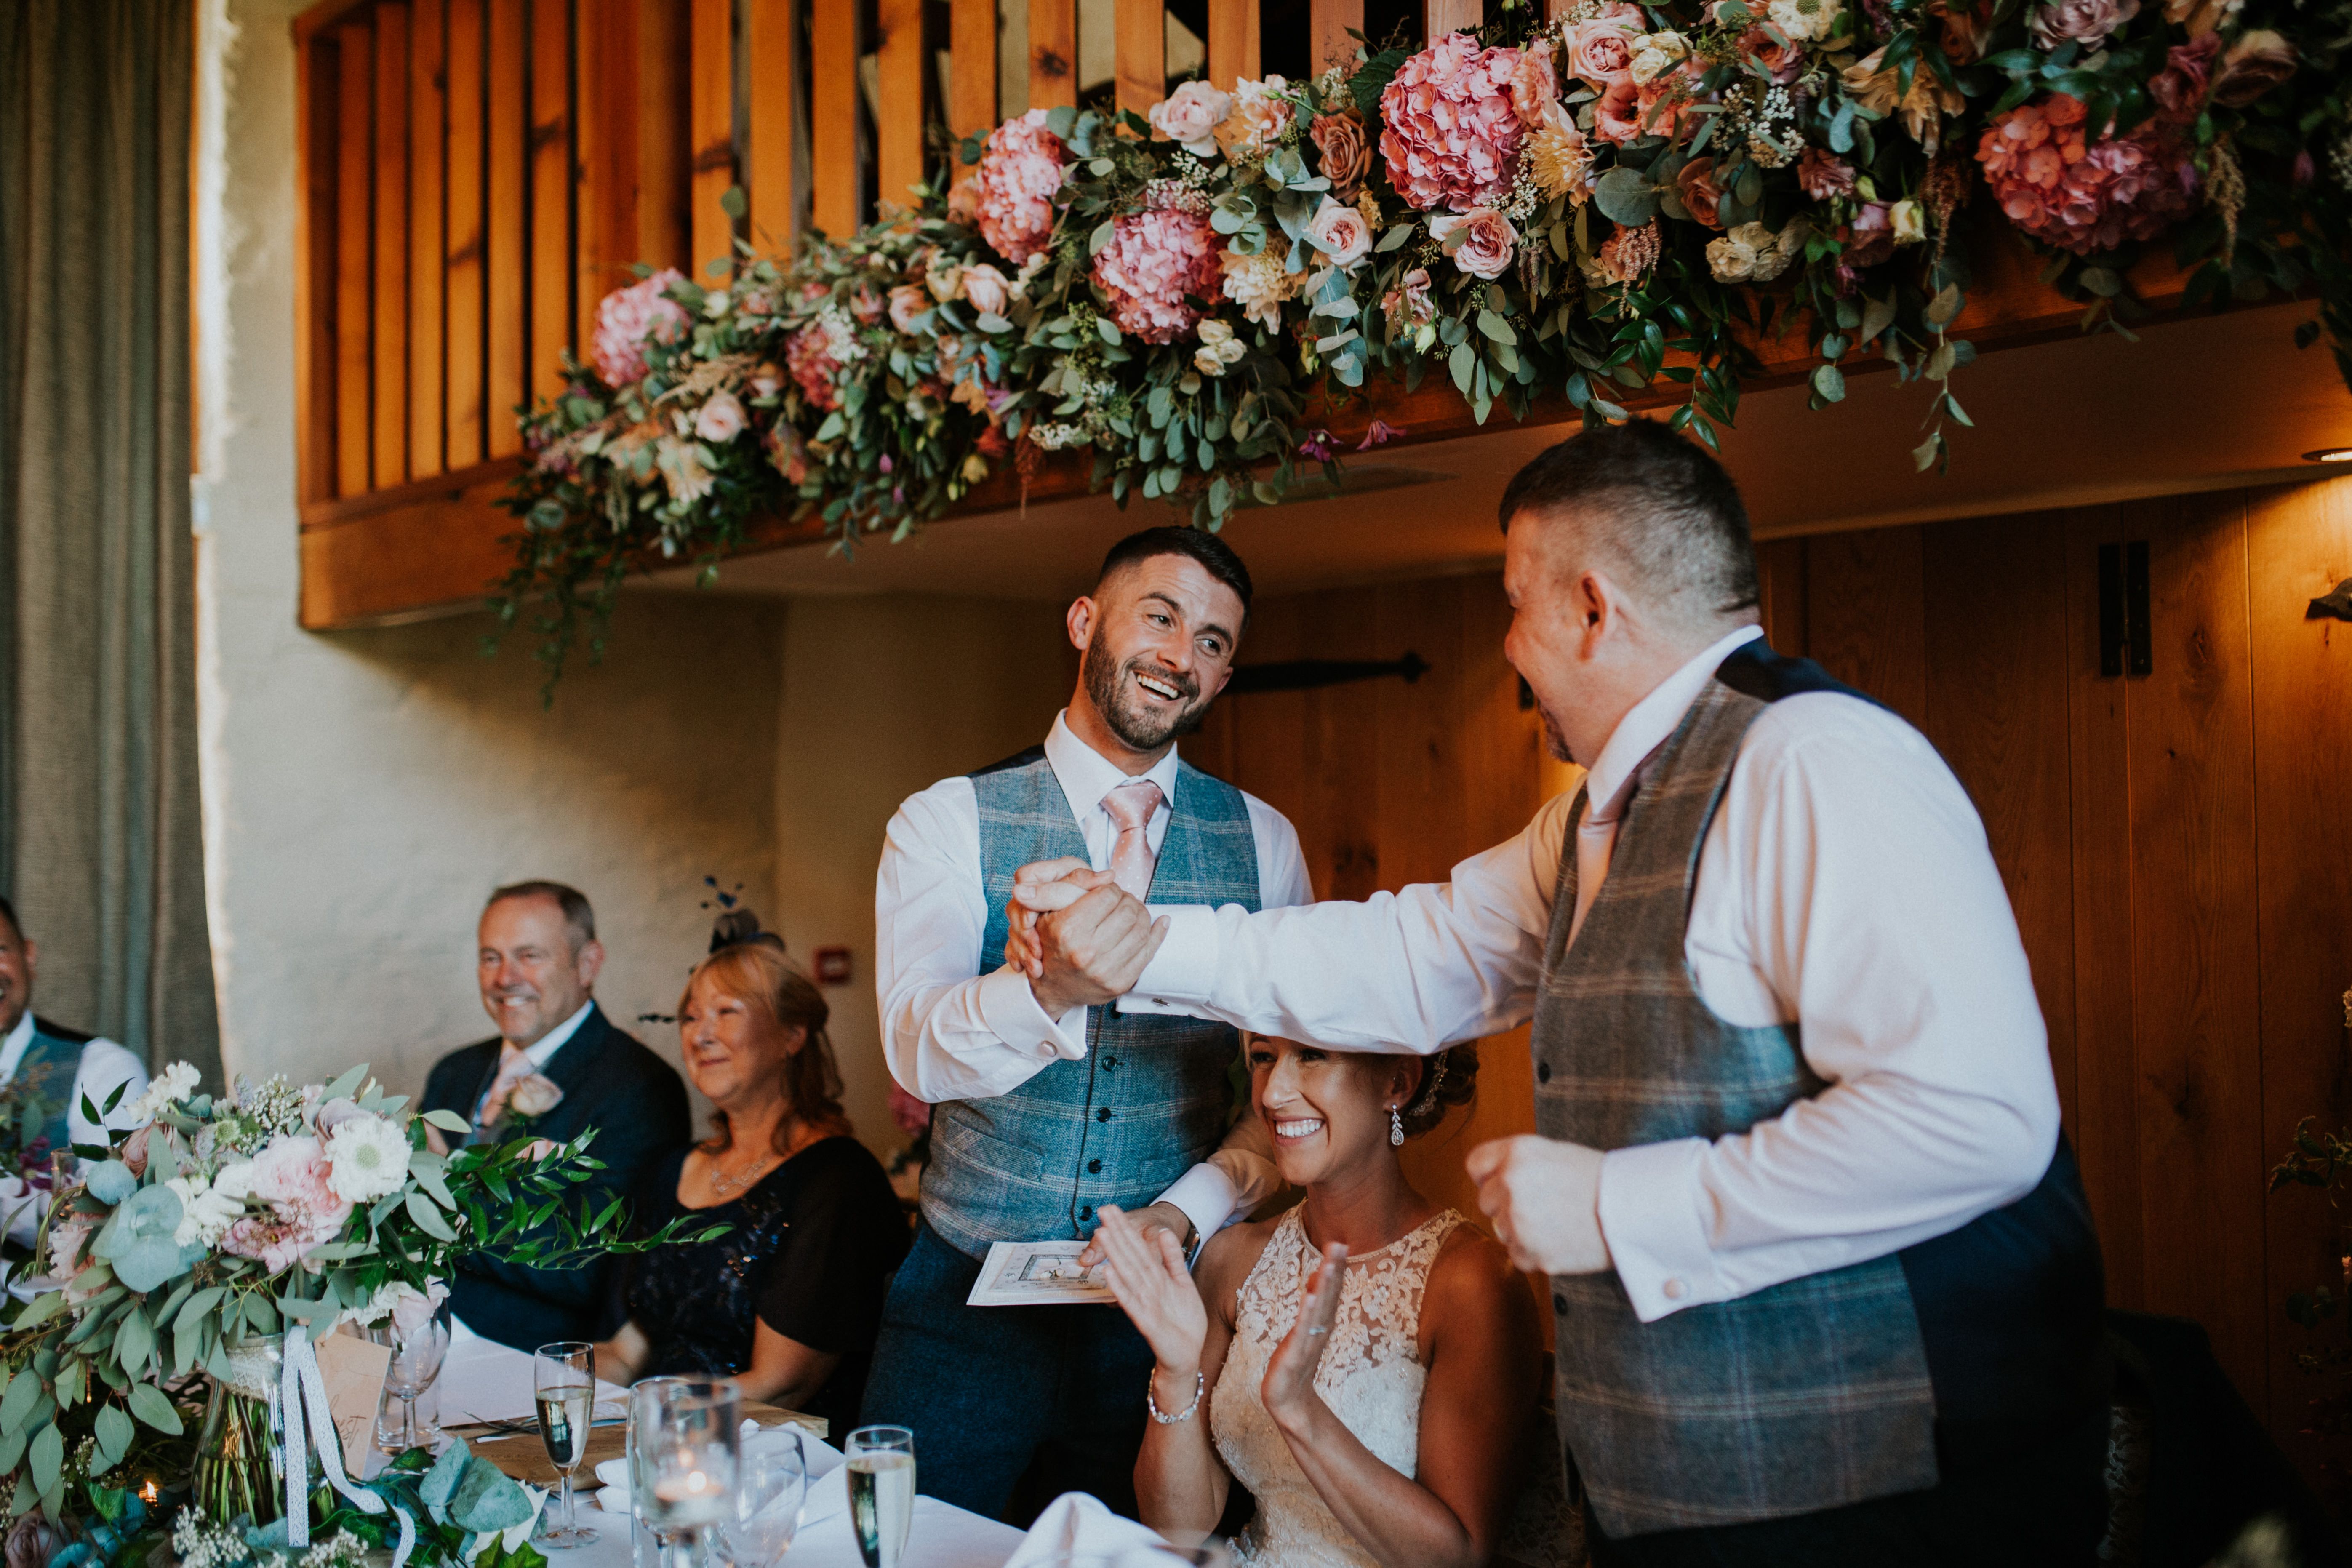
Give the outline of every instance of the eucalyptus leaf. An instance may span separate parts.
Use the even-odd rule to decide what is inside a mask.
[[[1593,199],[1605,216],[1621,225],[1633,226],[1647,223],[1659,210],[1658,192],[1642,173],[1621,165],[1602,176],[1594,187]]]
[[[46,1493],[56,1484],[61,1468],[64,1451],[62,1436],[56,1425],[52,1424],[43,1428],[30,1442],[27,1456],[34,1491]]]
[[[127,1451],[137,1432],[131,1420],[120,1407],[109,1404],[100,1407],[95,1419],[94,1435],[99,1448],[99,1462],[92,1466],[93,1473],[102,1473],[115,1468]]]
[[[1815,370],[1811,378],[1812,390],[1826,402],[1840,402],[1845,395],[1844,375],[1835,365],[1825,363]]]
[[[87,1188],[91,1196],[109,1205],[118,1205],[128,1200],[138,1188],[138,1178],[119,1160],[108,1159],[91,1167],[86,1180]]]
[[[139,1382],[132,1384],[128,1394],[131,1410],[141,1422],[160,1432],[173,1436],[181,1436],[184,1428],[176,1408],[167,1395],[152,1384]]]

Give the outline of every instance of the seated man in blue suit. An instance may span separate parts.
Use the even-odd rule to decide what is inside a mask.
[[[431,1072],[421,1109],[449,1110],[473,1124],[467,1142],[495,1142],[526,1134],[563,1142],[592,1127],[598,1132],[590,1152],[607,1167],[574,1190],[566,1205],[633,1194],[646,1168],[690,1136],[689,1105],[678,1073],[653,1052],[609,1022],[593,998],[593,984],[604,959],[587,898],[562,883],[530,880],[494,891],[478,927],[478,973],[483,1004],[499,1034],[446,1055]],[[605,1333],[610,1264],[558,1271],[477,1258],[464,1265],[451,1282],[454,1313],[477,1332],[524,1351],[556,1341],[593,1341]]]

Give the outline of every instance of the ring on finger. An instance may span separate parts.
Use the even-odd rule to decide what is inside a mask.
[[[1328,1326],[1309,1326],[1306,1331],[1308,1337],[1321,1337],[1326,1335],[1329,1332]]]

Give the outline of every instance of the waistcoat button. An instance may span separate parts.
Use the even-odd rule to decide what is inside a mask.
[[[1537,1078],[1539,1082],[1548,1082],[1551,1075],[1550,1068],[1548,1062],[1539,1062],[1536,1068]]]
[[[1078,1216],[1083,1220],[1087,1220],[1093,1217],[1094,1211],[1091,1205],[1081,1207]]]
[[[1569,1307],[1564,1296],[1556,1292],[1552,1298],[1552,1303],[1557,1313],[1564,1315],[1568,1312]]]
[[[1087,1164],[1088,1173],[1100,1173],[1102,1162],[1098,1159],[1091,1159]]]
[[[1106,1122],[1112,1117],[1110,1108],[1099,1108],[1096,1113],[1098,1121]]]

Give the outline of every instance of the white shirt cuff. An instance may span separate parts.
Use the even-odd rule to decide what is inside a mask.
[[[1614,1267],[1640,1320],[1647,1323],[1699,1303],[1725,1300],[1735,1294],[1720,1279],[1703,1220],[1698,1175],[1700,1163],[1710,1146],[1706,1139],[1692,1138],[1618,1149],[1604,1155],[1599,1186],[1598,1209],[1601,1226]]]
[[[1008,965],[981,978],[976,997],[983,1024],[1006,1046],[1031,1055],[1042,1064],[1059,1059],[1082,1059],[1085,1056],[1085,1008],[1075,1008],[1058,1021],[1045,1014],[1036,998],[1027,976]]]
[[[1131,991],[1117,1004],[1122,1014],[1182,1014],[1209,998],[1214,984],[1219,944],[1215,910],[1204,905],[1154,906],[1148,909],[1154,920],[1164,917],[1171,921],[1167,936]]]
[[[1183,1212],[1192,1222],[1197,1235],[1203,1241],[1217,1233],[1233,1215],[1236,1196],[1234,1185],[1225,1172],[1211,1162],[1198,1163],[1160,1195],[1158,1201],[1171,1204]]]

